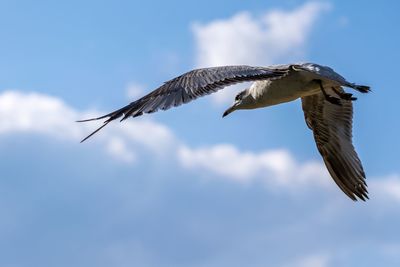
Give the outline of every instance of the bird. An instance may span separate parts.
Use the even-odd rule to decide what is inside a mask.
[[[212,67],[195,69],[169,80],[153,91],[123,107],[103,116],[77,121],[82,122],[105,119],[103,125],[87,136],[81,142],[85,141],[111,122],[119,118],[123,121],[130,117],[137,117],[147,113],[153,113],[159,110],[164,110],[184,104],[203,96],[208,95],[231,85],[243,82],[253,82],[250,87],[243,90],[236,95],[233,104],[223,113],[222,118],[237,110],[253,109],[266,107],[301,99],[306,124],[313,133],[314,139],[318,150],[330,175],[339,188],[353,201],[369,199],[364,169],[352,143],[352,133],[353,101],[358,99],[351,94],[345,91],[344,87],[363,93],[371,92],[370,87],[349,82],[330,67],[312,63],[295,63],[293,64],[273,65],[264,67],[241,65]]]

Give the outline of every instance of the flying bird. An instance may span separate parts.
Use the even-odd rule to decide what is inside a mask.
[[[262,67],[244,66],[225,66],[197,69],[193,70],[166,82],[158,88],[139,99],[115,111],[100,117],[78,121],[82,122],[105,119],[104,124],[81,141],[85,141],[112,121],[122,117],[121,121],[131,117],[135,117],[181,105],[203,96],[213,93],[227,86],[242,82],[253,81],[252,85],[236,95],[233,105],[223,113],[223,117],[237,110],[261,108],[292,101],[301,98],[306,124],[312,130],[317,147],[330,174],[341,190],[350,198],[355,201],[359,199],[364,200],[368,199],[368,194],[363,167],[352,143],[352,124],[353,108],[352,101],[357,99],[350,93],[345,92],[343,86],[364,93],[371,91],[369,87],[348,82],[348,81],[329,67],[311,63],[277,65]]]

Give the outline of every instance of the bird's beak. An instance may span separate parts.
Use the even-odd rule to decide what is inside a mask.
[[[224,117],[228,115],[237,109],[238,103],[239,102],[235,102],[232,106],[227,109],[223,114],[222,117]]]

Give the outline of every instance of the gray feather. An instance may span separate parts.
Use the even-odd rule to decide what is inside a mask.
[[[328,170],[334,180],[344,193],[354,200],[358,198],[364,200],[368,198],[365,180],[365,174],[360,161],[352,143],[352,119],[353,113],[352,102],[348,100],[341,100],[342,105],[334,105],[325,100],[325,96],[321,93],[302,98],[302,105],[306,122],[309,127],[313,131],[318,150],[322,156]],[[328,90],[329,94],[334,94],[332,90]],[[343,91],[343,89],[339,88],[337,90]]]

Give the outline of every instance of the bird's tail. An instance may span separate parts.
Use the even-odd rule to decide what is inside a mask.
[[[349,88],[350,87],[362,93],[367,93],[371,92],[371,90],[369,86],[361,85],[353,84],[349,84]]]

